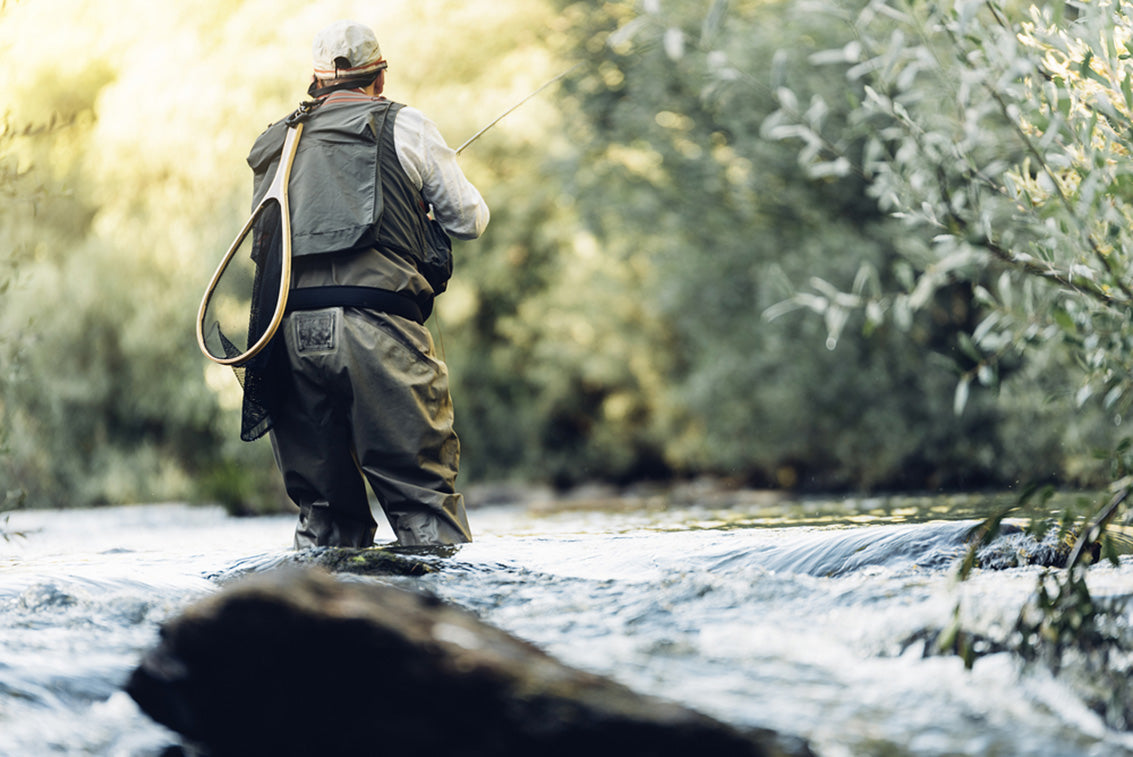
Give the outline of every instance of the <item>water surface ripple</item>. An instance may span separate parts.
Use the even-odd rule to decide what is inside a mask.
[[[937,502],[916,509],[933,517],[866,517],[841,502],[836,519],[816,517],[814,503],[794,513],[767,504],[569,511],[496,506],[472,511],[477,540],[442,562],[443,569],[425,576],[380,579],[430,591],[539,646],[570,664],[613,677],[642,692],[671,698],[730,722],[765,727],[804,736],[823,757],[986,755],[1133,755],[1133,737],[1109,728],[1066,683],[1005,653],[982,656],[969,672],[957,657],[924,657],[916,634],[946,626],[958,601],[972,630],[1003,639],[1042,570],[1034,566],[978,572],[968,583],[956,584],[952,572],[974,520],[941,518]],[[216,508],[146,506],[82,511],[13,513],[8,526],[28,536],[0,544],[0,755],[153,755],[176,738],[144,717],[119,687],[143,651],[155,642],[160,623],[226,579],[286,561],[293,518],[230,519]],[[1090,574],[1090,590],[1099,598],[1133,595],[1133,562],[1124,557],[1119,567],[1098,566]]]

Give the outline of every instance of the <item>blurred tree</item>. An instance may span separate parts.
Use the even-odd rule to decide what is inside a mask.
[[[576,3],[563,9],[572,19],[571,52],[587,65],[570,83],[572,142],[581,146],[558,170],[572,177],[580,213],[608,255],[637,271],[639,306],[661,325],[660,337],[650,342],[652,361],[666,388],[652,404],[650,436],[661,441],[665,461],[675,470],[728,472],[762,484],[813,487],[951,487],[1009,483],[1040,465],[1062,472],[1058,445],[1034,430],[1021,446],[1006,438],[1008,426],[989,396],[974,396],[966,414],[954,414],[951,392],[958,376],[974,367],[966,348],[981,313],[972,289],[961,281],[937,291],[903,329],[853,315],[828,283],[807,302],[824,313],[826,326],[808,320],[764,320],[800,281],[896,283],[907,235],[869,196],[867,177],[845,169],[867,144],[864,136],[844,138],[846,155],[800,166],[796,154],[765,138],[764,121],[781,106],[775,89],[788,80],[827,128],[838,131],[851,114],[843,104],[853,95],[846,83],[815,67],[808,55],[845,40],[842,24],[804,11],[796,3],[716,2],[710,4]],[[877,282],[857,275],[861,269],[876,272]],[[814,349],[825,340],[831,350]]]
[[[1080,385],[1062,390],[1075,396],[1080,415],[1095,419],[1087,400],[1098,397],[1118,436],[1132,399],[1130,377],[1133,341],[1128,315],[1133,293],[1130,287],[1130,119],[1133,112],[1133,70],[1127,45],[1133,33],[1128,4],[1057,3],[1022,8],[1010,3],[965,2],[947,6],[900,1],[867,3],[851,10],[840,4],[826,6],[827,15],[844,26],[844,45],[816,52],[812,60],[842,74],[849,86],[842,106],[848,117],[836,124],[822,120],[823,100],[815,99],[804,109],[796,92],[780,91],[780,109],[764,126],[770,137],[802,139],[804,163],[818,173],[860,174],[883,209],[903,218],[917,244],[902,249],[902,277],[884,282],[866,271],[860,290],[832,298],[813,291],[795,299],[797,304],[864,308],[871,323],[906,323],[944,287],[969,281],[981,319],[963,346],[971,362],[954,387],[954,405],[962,411],[973,385],[998,386],[1005,366],[1057,346],[1059,352],[1045,364],[1075,364]],[[1113,470],[1125,476],[1124,445],[1113,440]],[[856,156],[845,147],[864,143]]]
[[[48,188],[43,202],[0,229],[7,249],[26,249],[21,286],[4,298],[0,333],[20,335],[22,379],[3,395],[12,452],[0,468],[3,485],[26,489],[31,504],[59,506],[190,498],[222,502],[238,512],[284,506],[267,443],[244,445],[237,438],[239,393],[230,371],[210,368],[194,348],[192,317],[208,275],[247,211],[251,180],[243,157],[258,131],[305,99],[312,31],[338,17],[368,18],[376,25],[392,67],[388,94],[433,114],[445,134],[466,136],[553,72],[541,36],[545,7],[531,2],[403,2],[384,5],[379,20],[367,4],[350,0],[209,2],[172,6],[129,0],[112,8],[67,0],[41,0],[10,6],[0,33],[0,69],[9,76],[12,122],[46,125],[53,116],[70,124],[66,132],[33,131],[13,138],[11,154],[29,181]],[[478,245],[460,245],[463,294],[446,295],[444,322],[459,334],[465,323],[462,306],[482,300],[470,278],[480,269],[488,292],[506,287],[499,278],[527,270],[524,259],[510,254],[506,244],[478,256]],[[469,173],[486,189],[510,179],[481,157],[539,140],[540,120],[553,119],[553,106],[534,102],[484,138],[464,159]],[[540,179],[507,160],[499,170],[517,172],[527,184],[509,183],[508,191],[522,198]]]
[[[31,184],[13,149],[13,143],[21,129],[13,125],[8,114],[4,113],[0,115],[0,229],[11,228],[30,213],[34,213],[38,188]],[[24,332],[0,332],[0,471],[7,459],[11,410],[10,393],[17,379],[18,356],[24,341]],[[17,285],[20,261],[26,254],[26,247],[17,240],[0,237],[0,298],[5,297]],[[0,513],[20,507],[27,494],[6,477],[0,474]],[[6,540],[13,535],[7,526],[7,514],[0,523],[0,536]],[[8,7],[6,2],[0,2],[0,20],[4,17]]]
[[[460,158],[494,211],[486,238],[457,246],[457,276],[437,307],[464,447],[464,481],[514,476],[568,483],[715,472],[772,485],[875,488],[997,484],[1037,471],[1087,480],[1090,463],[1068,460],[1059,438],[1084,420],[1039,402],[1065,371],[1058,353],[1003,354],[989,362],[988,296],[999,279],[952,276],[898,320],[875,318],[866,297],[913,281],[932,248],[877,208],[877,172],[844,168],[870,164],[870,121],[859,116],[864,84],[831,76],[821,62],[845,48],[846,21],[805,12],[795,2],[633,3],[411,0],[383,4],[381,20],[363,0],[254,0],[164,4],[125,0],[112,6],[66,0],[8,4],[0,31],[0,67],[10,88],[9,123],[42,127],[66,122],[66,130],[10,130],[3,151],[22,188],[42,190],[34,207],[7,202],[0,234],[5,256],[19,253],[19,286],[6,290],[0,315],[4,375],[19,374],[2,396],[10,453],[0,464],[0,489],[23,488],[32,504],[63,505],[179,499],[221,501],[237,512],[284,507],[268,445],[238,442],[238,390],[230,371],[209,366],[193,348],[192,321],[204,284],[248,208],[250,177],[243,158],[257,132],[303,99],[312,31],[335,17],[373,20],[390,64],[389,95],[429,112],[454,145],[575,60],[581,63],[564,85],[523,105]],[[796,91],[801,113],[840,135],[844,157],[808,145],[806,174],[785,137],[804,120],[776,115],[784,82]],[[762,317],[810,277],[823,281],[804,304],[823,309],[824,320]],[[988,392],[973,392],[961,416],[952,413],[957,376],[1005,376],[997,406]],[[1017,377],[1033,373],[1047,384],[1028,386]],[[879,296],[883,313],[900,311]]]
[[[954,407],[962,413],[974,386],[1000,387],[1004,365],[1038,358],[1066,383],[1062,394],[1074,396],[1078,415],[1096,421],[1103,412],[1110,443],[1105,457],[1112,493],[1083,517],[1073,508],[1060,512],[1059,533],[1074,543],[1063,572],[1042,574],[1032,601],[1022,609],[1011,640],[1026,661],[1043,661],[1057,674],[1066,658],[1084,659],[1092,685],[1106,692],[1127,678],[1114,662],[1123,646],[1108,630],[1124,623],[1125,604],[1091,598],[1084,567],[1104,556],[1116,564],[1118,551],[1106,532],[1111,523],[1130,520],[1128,497],[1133,489],[1133,446],[1123,426],[1133,400],[1131,307],[1133,132],[1133,7],[1128,3],[1054,2],[1035,6],[984,0],[939,5],[918,0],[874,0],[849,9],[840,3],[821,4],[828,16],[844,23],[844,43],[816,53],[811,59],[846,77],[851,97],[840,104],[849,116],[836,126],[822,120],[820,100],[804,106],[793,90],[780,91],[780,110],[764,124],[768,136],[803,140],[803,163],[821,175],[857,172],[881,207],[903,219],[916,245],[902,249],[903,276],[889,282],[866,271],[857,290],[839,293],[826,286],[797,296],[796,305],[864,309],[870,323],[907,323],[943,289],[960,282],[970,286],[981,317],[963,347],[971,362],[954,386]],[[1095,708],[1113,727],[1128,727],[1128,712],[1107,693],[1099,697]],[[1034,509],[1036,531],[1055,525],[1041,497]],[[987,520],[970,554],[995,533],[1004,514]],[[962,643],[957,650],[971,663],[971,648]],[[951,634],[955,639],[961,616],[958,605]]]
[[[0,211],[0,228],[10,227],[21,214],[33,211],[32,196],[11,150],[15,130],[6,118],[0,125]],[[0,332],[0,466],[6,458],[9,436],[11,405],[8,398],[17,376],[17,360],[22,341],[22,333]],[[15,286],[19,263],[23,250],[11,240],[0,242],[0,297],[6,297]],[[16,507],[23,500],[23,492],[0,476],[0,512]],[[0,4],[0,19],[5,7]],[[6,532],[0,525],[0,536]]]

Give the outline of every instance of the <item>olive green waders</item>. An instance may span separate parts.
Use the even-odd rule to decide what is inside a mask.
[[[365,482],[371,486],[401,545],[457,544],[472,541],[462,497],[454,488],[459,462],[459,441],[453,429],[453,412],[446,366],[434,356],[432,338],[425,326],[396,316],[348,306],[290,313],[280,327],[291,368],[287,398],[273,418],[272,445],[289,497],[301,508],[295,535],[295,548],[318,546],[369,547],[377,527],[370,509]]]

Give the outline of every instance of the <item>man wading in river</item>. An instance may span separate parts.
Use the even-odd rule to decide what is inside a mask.
[[[364,484],[368,481],[402,545],[453,544],[472,540],[462,497],[454,488],[460,458],[445,364],[436,357],[430,333],[422,324],[432,306],[434,288],[423,272],[429,205],[444,230],[461,240],[481,236],[489,220],[489,210],[475,187],[466,179],[435,125],[418,111],[383,98],[387,65],[371,29],[343,20],[319,32],[313,43],[314,77],[308,93],[320,103],[307,118],[290,177],[293,270],[288,312],[277,335],[284,399],[271,413],[273,449],[289,496],[300,509],[294,546],[371,546],[376,529]],[[256,200],[267,188],[279,159],[286,126],[282,120],[267,129],[255,142],[248,160],[255,173]]]

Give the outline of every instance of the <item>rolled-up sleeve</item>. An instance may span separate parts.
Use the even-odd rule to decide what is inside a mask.
[[[436,125],[415,108],[405,107],[400,110],[395,121],[395,142],[400,163],[412,181],[420,190],[425,200],[433,206],[434,217],[449,234],[460,239],[475,239],[483,233],[489,222],[489,210],[480,193],[464,175],[457,161],[457,154],[445,141]]]

